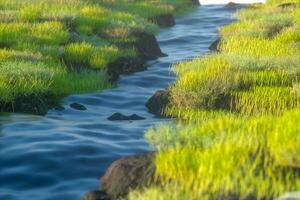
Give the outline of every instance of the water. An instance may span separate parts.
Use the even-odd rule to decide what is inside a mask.
[[[0,200],[77,200],[87,191],[98,188],[99,182],[98,178],[112,162],[122,156],[145,152],[152,150],[143,138],[144,131],[157,123],[167,122],[169,119],[159,119],[148,113],[144,103],[156,90],[164,88],[176,79],[170,70],[171,64],[207,53],[209,45],[217,38],[217,28],[231,22],[233,10],[227,10],[220,6],[203,6],[193,11],[188,15],[178,19],[175,27],[166,29],[157,36],[163,51],[170,56],[149,63],[149,67],[147,71],[121,77],[118,88],[98,93],[71,96],[64,99],[62,104],[67,108],[63,111],[50,110],[45,117],[17,114],[5,114],[0,116],[1,129],[0,134]],[[105,119],[115,112],[126,114],[137,114],[147,118],[146,120],[130,122],[113,122]],[[72,109],[68,105],[74,102],[80,102],[88,108],[85,112]]]

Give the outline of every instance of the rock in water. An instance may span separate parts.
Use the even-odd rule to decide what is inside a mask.
[[[57,105],[54,109],[58,111],[62,111],[66,109],[61,105]]]
[[[70,107],[77,110],[83,110],[81,111],[86,110],[87,110],[87,108],[81,104],[77,103],[73,103],[69,105],[71,106]]]
[[[158,91],[147,101],[146,106],[148,108],[149,112],[157,116],[163,117],[163,111],[167,105],[168,105],[170,96],[168,91],[163,90],[159,90],[161,91]]]
[[[107,120],[114,121],[118,121],[133,120],[143,120],[147,118],[145,118],[135,114],[127,116],[120,113],[115,113],[106,119],[109,119]]]
[[[127,117],[129,117],[129,120],[143,120],[147,118],[145,118],[135,114],[132,115]]]
[[[108,65],[108,71],[107,71],[111,78],[109,79],[112,81],[116,81],[119,77],[120,74],[127,74],[139,71],[142,71],[146,69],[147,67],[145,64],[145,60],[142,59],[138,57],[121,57],[119,58]]]
[[[149,60],[156,59],[160,57],[167,56],[166,54],[162,53],[160,47],[156,38],[153,34],[151,34],[141,31],[138,30],[133,33],[133,34],[136,38],[136,40],[134,46],[136,49],[140,57],[145,60]]]
[[[155,179],[155,166],[153,162],[154,157],[154,153],[148,153],[148,154],[124,157],[112,163],[112,164],[108,169],[105,174],[101,179],[101,184],[100,191],[108,195],[109,199],[115,200],[126,196],[130,190],[134,189],[138,187],[144,187],[148,186],[153,183],[154,183]]]

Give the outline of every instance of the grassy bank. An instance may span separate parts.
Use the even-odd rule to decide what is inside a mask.
[[[18,0],[0,0],[0,110],[12,110],[21,105],[14,105],[28,98],[33,99],[29,104],[41,103],[44,97],[56,99],[69,94],[100,90],[112,86],[106,73],[108,64],[121,57],[136,57],[138,52],[130,44],[136,40],[134,30],[153,34],[159,29],[155,24],[150,23],[148,19],[159,14],[176,13],[191,5],[189,0],[156,0],[151,2],[144,0],[139,1],[131,0],[104,0],[98,1],[86,0],[30,0],[26,1]]]
[[[240,11],[236,14],[239,21],[225,27],[220,30],[222,41],[219,45],[220,52],[175,65],[174,69],[178,76],[178,80],[170,88],[171,103],[166,110],[167,115],[179,118],[175,125],[163,125],[148,131],[146,137],[158,151],[155,160],[157,170],[156,174],[161,182],[161,186],[156,186],[140,191],[133,191],[130,195],[130,199],[152,200],[211,199],[273,199],[287,192],[300,190],[300,91],[299,77],[300,71],[300,0],[289,1],[269,0],[263,5],[254,5]]]

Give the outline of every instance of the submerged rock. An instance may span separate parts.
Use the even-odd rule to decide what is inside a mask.
[[[175,25],[175,19],[172,14],[162,14],[157,16],[156,16],[149,19],[149,21],[162,27],[171,27]]]
[[[145,187],[155,182],[155,166],[153,162],[154,157],[154,153],[149,153],[147,154],[131,156],[124,157],[112,163],[112,164],[101,179],[101,184],[100,191],[106,194],[110,199],[115,200],[122,197],[126,196],[130,190],[134,189],[138,187]]]
[[[77,110],[82,110],[83,111],[88,109],[83,105],[79,103],[75,103],[77,102],[70,104],[70,107]]]
[[[170,95],[168,91],[164,90],[159,90],[147,101],[146,106],[148,108],[149,112],[157,116],[163,117],[163,111],[168,104],[169,102]]]
[[[106,119],[113,121],[118,121],[133,120],[143,120],[147,118],[145,118],[135,114],[127,116],[120,113],[115,113]]]
[[[53,108],[58,111],[62,111],[66,109],[61,105],[58,105]]]

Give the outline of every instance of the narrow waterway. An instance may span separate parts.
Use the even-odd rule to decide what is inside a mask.
[[[147,100],[156,90],[163,89],[176,79],[170,70],[170,66],[174,63],[208,53],[208,48],[213,41],[217,39],[217,29],[222,26],[231,22],[234,10],[226,9],[221,5],[216,6],[202,6],[185,16],[178,19],[175,27],[166,29],[159,33],[157,37],[163,52],[167,53],[169,56],[150,62],[148,70],[130,75],[122,76],[119,81],[117,88],[98,93],[69,96],[63,100],[63,104],[66,109],[62,111],[52,110],[44,117],[19,114],[0,114],[0,200],[78,200],[87,191],[98,188],[99,183],[98,178],[112,162],[122,156],[144,152],[152,150],[143,138],[144,131],[158,123],[163,123],[169,121],[165,119],[159,119],[148,113],[145,104]],[[110,121],[106,119],[116,111],[126,115],[137,114],[147,119],[139,121]],[[87,107],[87,111],[81,111],[70,108],[69,103],[78,102]]]

